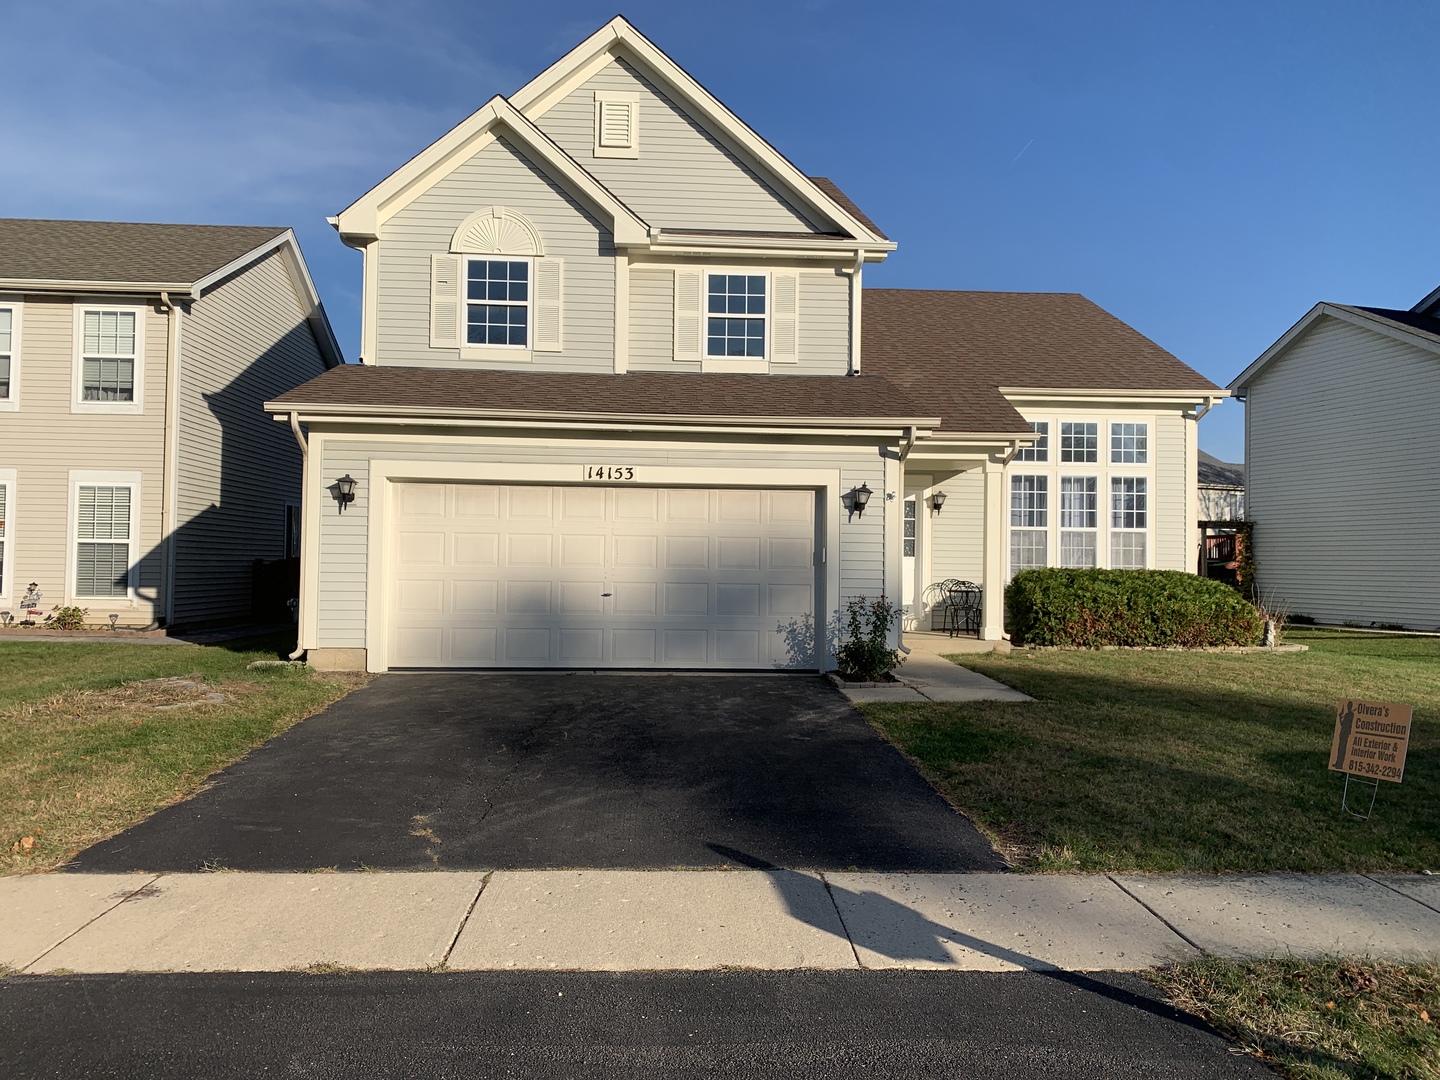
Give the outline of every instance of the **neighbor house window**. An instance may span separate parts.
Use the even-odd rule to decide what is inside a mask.
[[[1016,454],[1014,460],[1022,462],[1048,462],[1048,445],[1049,423],[1045,421],[1031,421],[1029,427],[1040,436],[1032,445],[1020,448]]]
[[[1146,532],[1148,521],[1148,483],[1145,477],[1112,477],[1111,482],[1111,567],[1118,569],[1143,569],[1146,564]]]
[[[1098,423],[1076,422],[1061,422],[1061,448],[1060,461],[1067,463],[1094,463],[1098,461]]]
[[[1018,475],[1011,477],[1010,549],[1012,574],[1023,569],[1047,566],[1048,535],[1048,477],[1041,475]]]
[[[528,348],[530,343],[529,333],[530,303],[530,260],[469,259],[467,263],[466,286],[466,344]]]
[[[12,367],[14,356],[14,346],[16,315],[15,308],[8,306],[0,306],[0,402],[13,401],[12,388]]]
[[[124,598],[129,596],[132,504],[131,486],[80,484],[77,491],[76,518],[75,596],[86,598]]]
[[[1144,423],[1112,423],[1110,427],[1111,433],[1111,462],[1118,464],[1143,464],[1148,462],[1148,426]]]
[[[1098,522],[1098,482],[1096,477],[1061,477],[1060,482],[1060,566],[1082,568],[1096,566],[1096,541]]]
[[[135,402],[137,315],[132,311],[86,310],[83,315],[82,376],[82,400],[86,402]]]
[[[766,275],[722,274],[708,274],[707,331],[707,356],[711,358],[737,357],[762,359],[766,356]]]

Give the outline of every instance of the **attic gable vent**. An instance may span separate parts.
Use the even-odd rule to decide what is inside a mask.
[[[597,91],[595,95],[595,140],[594,153],[596,157],[618,157],[639,158],[639,95],[635,93],[609,92]]]

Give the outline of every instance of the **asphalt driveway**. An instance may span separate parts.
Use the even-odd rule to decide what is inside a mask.
[[[268,743],[217,777],[203,792],[80,854],[68,869],[93,872],[198,870],[206,867],[258,871],[385,869],[654,868],[738,865],[841,870],[944,872],[1003,868],[992,849],[830,685],[816,676],[743,676],[425,673],[385,675]]]

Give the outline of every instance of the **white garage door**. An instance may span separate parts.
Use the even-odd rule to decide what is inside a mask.
[[[503,486],[488,484],[409,483],[396,485],[389,578],[388,662],[391,667],[593,667],[762,668],[815,666],[805,636],[776,629],[813,618],[815,583],[815,492],[804,490]]]

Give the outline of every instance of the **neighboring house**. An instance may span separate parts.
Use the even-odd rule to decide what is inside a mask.
[[[1237,398],[1246,401],[1246,493],[1258,587],[1262,595],[1323,623],[1396,624],[1426,630],[1440,629],[1440,475],[1434,467],[1433,435],[1440,402],[1440,292],[1439,288],[1408,311],[1319,303],[1230,384]],[[1383,431],[1386,446],[1379,458],[1367,457],[1367,449]]]
[[[863,271],[897,247],[830,181],[802,173],[622,18],[616,18],[509,98],[496,97],[332,220],[346,243],[364,252],[362,364],[335,369],[267,404],[276,419],[307,435],[299,644],[316,666],[366,668],[470,666],[812,668],[834,664],[825,626],[847,597],[886,595],[911,607],[911,624],[924,624],[931,583],[960,576],[983,586],[983,638],[1002,637],[1002,587],[1021,565],[1194,567],[1196,413],[1226,393],[1081,296],[864,290]]]
[[[1245,517],[1245,465],[1225,462],[1201,450],[1198,454],[1197,483],[1200,521],[1206,522],[1242,521]]]
[[[297,554],[301,459],[291,435],[267,420],[261,403],[342,361],[292,231],[276,228],[0,219],[0,608],[23,620],[22,602],[32,581],[43,595],[41,610],[69,604],[88,609],[88,622],[123,626],[212,622],[250,615],[252,561]]]

